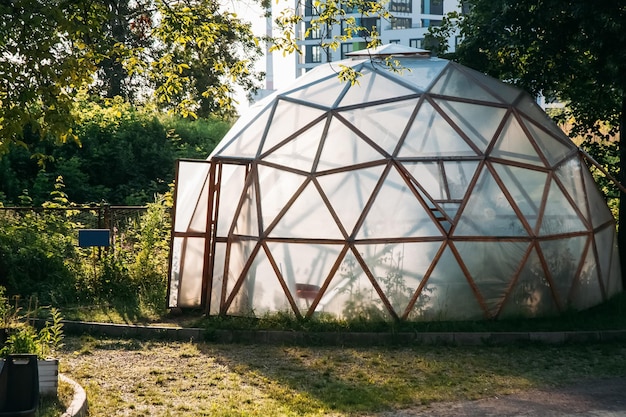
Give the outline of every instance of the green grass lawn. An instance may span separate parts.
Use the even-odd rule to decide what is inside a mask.
[[[342,348],[338,347],[291,347],[248,345],[226,345],[189,342],[166,342],[68,337],[61,356],[61,371],[81,384],[87,391],[91,416],[349,416],[364,415],[444,401],[467,400],[512,393],[522,390],[563,385],[579,380],[626,375],[626,346],[611,344],[480,346],[427,346]]]

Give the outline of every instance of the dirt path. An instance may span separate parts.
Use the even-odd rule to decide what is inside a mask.
[[[531,416],[546,417],[584,416],[603,417],[621,417],[626,416],[626,377],[609,379],[585,381],[571,386],[549,390],[531,390],[512,395],[464,402],[444,403],[438,403],[427,406],[379,414],[378,417],[419,417],[423,416],[456,417],[527,417]]]

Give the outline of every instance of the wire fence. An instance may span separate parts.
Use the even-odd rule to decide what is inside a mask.
[[[104,205],[81,206],[65,208],[25,207],[0,207],[0,217],[20,217],[27,214],[53,216],[57,214],[66,220],[75,223],[77,231],[83,229],[105,229],[109,230],[111,239],[111,245],[123,240],[128,231],[138,227],[142,215],[147,211],[147,207],[143,206],[114,206],[102,204]]]

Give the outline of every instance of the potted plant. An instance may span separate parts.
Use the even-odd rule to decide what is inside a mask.
[[[58,349],[62,347],[64,334],[61,313],[55,308],[49,308],[49,317],[40,329],[36,328],[33,321],[29,320],[31,314],[21,314],[21,309],[10,305],[5,295],[5,289],[0,286],[0,314],[2,314],[2,325],[4,336],[0,350],[0,357],[4,358],[12,354],[34,354],[38,356],[39,386],[41,395],[56,395],[58,386],[58,359],[54,357]]]

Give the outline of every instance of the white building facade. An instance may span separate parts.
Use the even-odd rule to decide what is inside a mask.
[[[450,12],[457,11],[462,12],[462,7],[459,0],[390,0],[387,7],[393,17],[389,20],[381,19],[377,17],[363,17],[357,12],[346,16],[357,18],[357,25],[370,29],[375,28],[378,33],[383,44],[394,43],[417,48],[423,48],[425,35],[430,27],[440,25],[444,16]],[[367,48],[367,42],[366,38],[353,36],[349,41],[343,42],[337,50],[324,50],[320,45],[324,36],[327,40],[341,35],[345,28],[343,24],[331,28],[331,33],[324,35],[322,31],[314,31],[304,40],[300,42],[302,54],[297,55],[296,62],[296,78],[315,66],[323,63],[345,59],[347,53]],[[306,0],[304,10],[299,11],[304,15],[304,22],[296,28],[296,35],[302,39],[310,25],[310,21],[315,18],[315,9],[313,5],[313,0]],[[453,35],[448,39],[449,50],[453,51],[458,41],[458,37]]]

